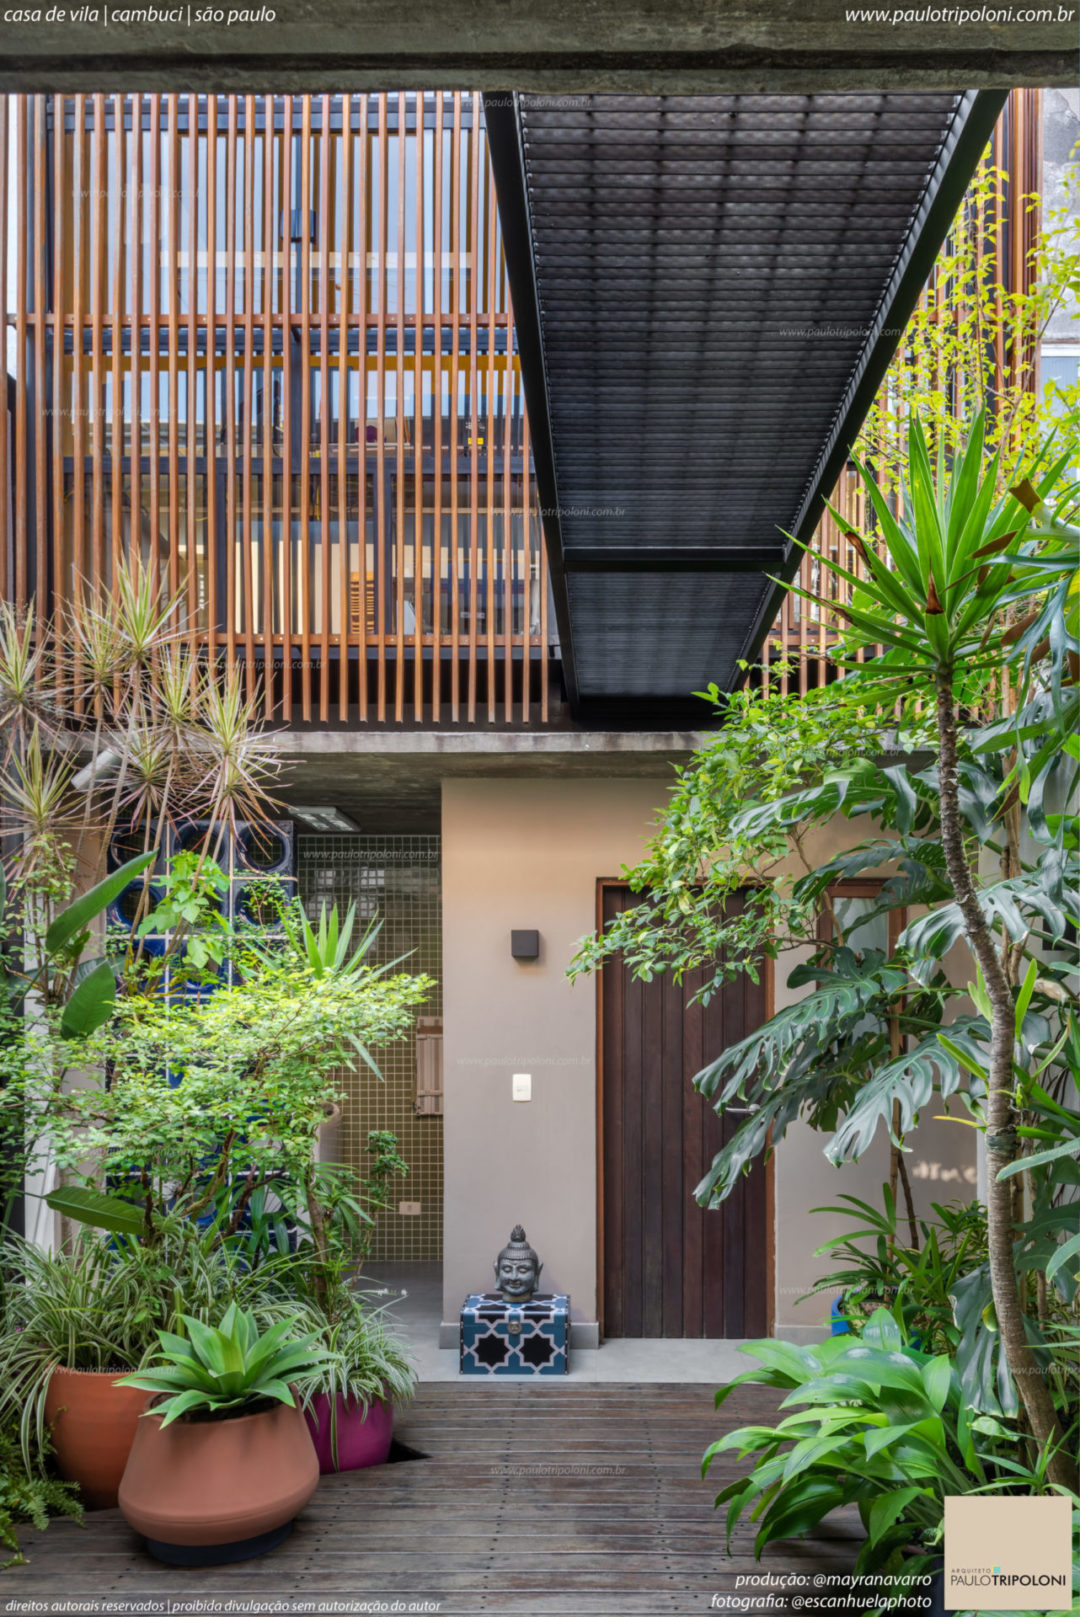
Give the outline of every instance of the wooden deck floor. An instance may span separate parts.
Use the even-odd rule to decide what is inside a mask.
[[[85,1530],[65,1521],[24,1536],[29,1565],[10,1569],[0,1577],[0,1611],[14,1611],[9,1601],[34,1601],[24,1611],[88,1610],[200,1612],[201,1617],[252,1602],[247,1611],[321,1613],[437,1611],[441,1617],[577,1617],[696,1617],[710,1610],[713,1594],[734,1594],[739,1572],[843,1572],[853,1562],[858,1524],[839,1523],[833,1536],[812,1544],[796,1540],[754,1564],[750,1532],[741,1532],[733,1560],[724,1555],[722,1528],[698,1469],[703,1448],[721,1431],[769,1415],[777,1397],[766,1389],[742,1388],[718,1415],[706,1385],[559,1385],[498,1382],[481,1388],[429,1383],[399,1423],[399,1438],[430,1457],[326,1479],[285,1545],[262,1559],[227,1568],[184,1571],[163,1567],[147,1556],[117,1512],[96,1513]],[[791,1612],[781,1597],[743,1607],[743,1617]],[[722,1480],[738,1474],[730,1461]]]

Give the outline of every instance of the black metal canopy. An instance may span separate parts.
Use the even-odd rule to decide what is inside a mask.
[[[1005,92],[981,93],[548,97],[506,94],[484,99],[518,333],[568,697],[578,715],[673,714],[707,683],[735,684],[738,659],[755,655],[775,615],[778,592],[768,575],[791,576],[800,554],[781,529],[804,540],[812,533],[1003,104]]]

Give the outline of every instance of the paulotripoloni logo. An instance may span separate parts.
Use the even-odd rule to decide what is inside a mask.
[[[944,1502],[944,1610],[1060,1611],[1072,1605],[1072,1538],[1070,1501],[1062,1496],[1021,1497],[947,1496]]]

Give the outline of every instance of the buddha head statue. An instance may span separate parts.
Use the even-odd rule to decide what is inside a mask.
[[[515,1303],[526,1302],[532,1297],[538,1286],[542,1265],[535,1250],[529,1245],[523,1227],[517,1224],[512,1230],[508,1244],[501,1250],[494,1264],[496,1287],[505,1301]]]

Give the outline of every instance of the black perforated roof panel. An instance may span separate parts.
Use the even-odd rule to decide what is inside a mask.
[[[516,315],[568,692],[574,706],[684,697],[711,681],[734,684],[739,658],[756,652],[776,605],[769,574],[789,570],[792,557],[781,528],[806,537],[840,468],[1005,97],[987,94],[859,94],[674,97],[489,96],[486,111]]]

